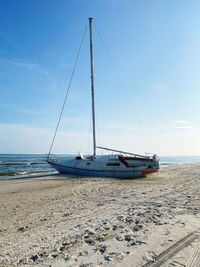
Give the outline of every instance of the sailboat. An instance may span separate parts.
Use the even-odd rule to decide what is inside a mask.
[[[101,177],[124,178],[134,178],[144,176],[151,173],[157,172],[159,169],[159,160],[156,154],[151,156],[141,155],[136,154],[113,149],[99,146],[96,146],[95,121],[95,112],[94,89],[93,60],[93,52],[92,29],[92,24],[93,18],[89,18],[90,40],[90,52],[91,74],[91,85],[92,107],[92,114],[93,136],[93,154],[88,156],[84,156],[80,154],[72,158],[50,158],[50,151],[47,158],[47,162],[60,173],[69,174],[73,174],[83,176]],[[109,151],[111,153],[108,155],[96,155],[96,148],[103,150]]]

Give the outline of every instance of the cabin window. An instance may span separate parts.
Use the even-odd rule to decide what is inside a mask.
[[[87,165],[90,165],[90,163],[87,163]]]
[[[108,163],[105,165],[110,166],[120,166],[120,164],[118,163]]]

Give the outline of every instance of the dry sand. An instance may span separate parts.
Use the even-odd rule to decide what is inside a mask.
[[[104,178],[74,178],[61,175],[44,176],[35,178],[0,181],[0,266],[31,265],[42,266],[163,266],[200,266],[200,243],[199,239],[200,219],[200,163],[187,165],[168,167],[162,167],[158,174],[153,174],[145,178],[128,180]]]

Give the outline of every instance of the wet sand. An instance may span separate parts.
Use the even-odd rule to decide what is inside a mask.
[[[23,179],[0,181],[0,266],[28,265],[45,266],[145,266],[200,266],[200,242],[199,238],[200,220],[200,163],[187,165],[168,167],[162,167],[158,174],[152,174],[145,178],[128,180],[104,178],[85,178],[69,177],[62,175],[54,175]]]

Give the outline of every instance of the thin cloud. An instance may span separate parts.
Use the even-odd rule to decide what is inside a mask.
[[[177,120],[172,122],[178,126],[176,126],[172,128],[179,129],[193,129],[194,127],[190,125],[189,126],[190,122],[183,120]]]
[[[14,61],[6,60],[7,63],[18,66],[22,67],[31,68],[35,68],[36,66],[36,64],[29,63],[25,63],[17,61]]]
[[[46,69],[43,68],[39,65],[35,63],[29,63],[16,60],[6,60],[7,63],[17,66],[27,68],[36,70],[49,77],[51,77]]]
[[[130,124],[117,124],[111,123],[109,124],[101,124],[100,123],[99,128],[105,129],[116,130],[124,130],[131,131],[131,132],[136,130],[136,126],[134,127],[130,127]]]
[[[0,145],[2,153],[44,153],[48,152],[54,134],[54,130],[48,128],[31,125],[21,124],[12,124],[0,123]],[[67,131],[59,131],[57,136],[55,142],[53,149],[54,154],[56,150],[59,153],[75,153],[78,151],[87,151],[87,146],[88,134],[85,130],[77,132],[70,130]]]
[[[191,126],[178,126],[173,128],[180,129],[193,129],[195,127]]]
[[[189,124],[189,122],[188,121],[180,120],[175,120],[177,121],[173,121],[173,123],[182,124]]]
[[[57,83],[55,77],[50,74],[49,73],[46,69],[42,67],[37,63],[26,62],[25,60],[23,61],[19,59],[15,59],[9,60],[11,59],[1,58],[0,56],[0,60],[7,63],[8,64],[21,68],[25,68],[30,70],[31,71],[35,71],[42,74],[43,75],[47,77],[50,82],[51,86],[50,85],[49,90],[54,91],[58,91],[58,88]]]
[[[49,74],[47,70],[39,65],[40,64],[27,62],[21,60],[13,59],[14,60],[9,60],[4,58],[0,58],[0,60],[12,65],[24,68],[26,68],[38,71],[39,72],[48,77],[49,79],[54,80],[52,76]]]
[[[23,109],[17,106],[11,105],[0,103],[0,107],[16,111],[28,114],[35,115],[40,115],[40,112],[37,110]]]

